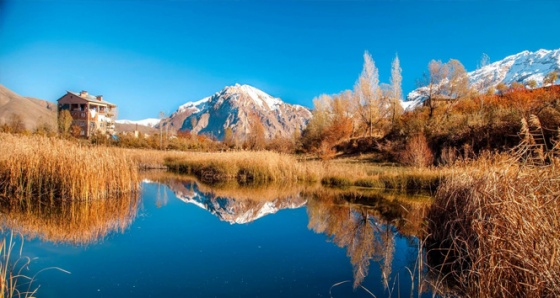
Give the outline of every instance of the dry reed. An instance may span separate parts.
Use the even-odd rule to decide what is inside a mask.
[[[20,248],[18,256],[15,250],[15,240],[12,233],[10,233],[9,237],[4,237],[0,242],[0,291],[1,297],[33,297],[37,290],[30,287],[33,280],[34,279],[24,274],[24,271],[30,263],[30,258],[21,256],[21,246]]]
[[[0,134],[0,150],[2,154],[0,158],[0,196],[7,198],[33,199],[39,197],[47,197],[53,199],[69,199],[88,200],[105,199],[137,191],[139,187],[138,179],[137,166],[131,159],[111,148],[83,146],[74,142],[38,136],[16,136],[8,134]]]
[[[169,170],[179,173],[193,175],[205,182],[237,181],[243,184],[255,184],[273,182],[302,182],[317,181],[322,177],[323,169],[320,163],[312,162],[300,163],[294,156],[272,152],[264,151],[237,151],[235,152],[203,153],[186,153],[180,157],[175,157],[167,158],[165,164]]]
[[[560,297],[560,183],[559,158],[553,158],[552,162],[544,166],[521,166],[510,158],[497,157],[492,160],[482,158],[476,162],[477,167],[468,172],[458,173],[449,178],[438,190],[434,203],[428,215],[428,231],[430,235],[427,240],[428,259],[437,278],[438,286],[444,285],[461,296],[474,297]]]
[[[170,153],[166,159],[165,165],[173,172],[195,176],[202,181],[208,183],[218,183],[232,181],[236,181],[242,184],[260,184],[274,182],[312,182],[321,181],[323,185],[336,186],[353,186],[406,190],[427,190],[434,191],[449,169],[433,168],[399,167],[379,165],[372,163],[345,159],[330,161],[306,161],[298,160],[295,156],[265,151],[239,151],[235,152],[205,153],[198,152],[176,153]]]

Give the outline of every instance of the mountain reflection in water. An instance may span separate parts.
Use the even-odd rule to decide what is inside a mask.
[[[227,185],[219,187],[209,187],[196,181],[175,178],[162,180],[175,194],[177,198],[189,204],[193,204],[211,213],[221,220],[234,224],[246,224],[283,209],[293,209],[306,206],[309,219],[308,228],[319,234],[325,234],[329,240],[341,248],[345,248],[353,268],[353,287],[357,289],[368,274],[370,263],[375,261],[380,267],[383,286],[387,289],[392,286],[391,276],[393,256],[395,251],[395,236],[402,235],[420,237],[422,221],[428,206],[426,200],[411,200],[406,195],[389,193],[383,194],[375,191],[326,189],[321,187],[310,187],[298,186],[282,187],[278,185],[269,185],[256,188],[240,187],[236,185]]]

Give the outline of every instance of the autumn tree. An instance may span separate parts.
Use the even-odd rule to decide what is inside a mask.
[[[535,89],[537,87],[537,83],[536,80],[532,79],[527,82],[527,86],[531,89]]]
[[[71,129],[73,119],[69,110],[63,110],[59,112],[58,117],[58,129],[60,134],[67,135],[70,131],[70,127]]]
[[[389,114],[391,118],[391,125],[394,126],[397,118],[403,113],[403,109],[401,105],[402,97],[402,70],[400,66],[400,61],[397,55],[393,61],[391,71],[391,92],[389,100],[390,111]]]
[[[329,116],[329,112],[328,110],[330,105],[331,97],[323,94],[317,98],[313,99],[314,107],[312,111],[312,116],[302,134],[302,143],[303,147],[309,151],[314,151],[319,148],[321,143],[324,139],[327,128],[330,124]]]
[[[447,65],[447,71],[448,75],[444,83],[446,88],[446,95],[453,99],[463,98],[468,94],[469,90],[469,84],[468,80],[467,73],[464,67],[458,60],[454,59],[450,59]]]
[[[233,130],[231,127],[227,127],[224,132],[224,135],[223,142],[226,146],[230,148],[234,146],[235,144],[235,142]]]
[[[351,100],[351,94],[348,92],[344,92],[344,93],[334,96],[330,102],[330,113],[329,126],[327,129],[327,138],[328,142],[334,145],[338,142],[348,139],[352,133],[353,129],[351,113],[348,112],[349,103]]]
[[[386,102],[382,101],[381,91],[379,87],[378,69],[376,67],[374,61],[369,53],[366,51],[364,54],[364,63],[362,72],[355,86],[355,93],[359,104],[361,117],[366,126],[366,132],[370,137],[373,136],[374,126],[380,122],[386,116],[387,110]]]
[[[159,114],[159,120],[160,118],[159,127],[159,149],[162,150],[163,150],[163,131],[162,133],[163,125],[163,120],[164,120],[166,116],[164,112],[162,111],[160,111]]]
[[[500,95],[504,95],[506,92],[508,88],[507,85],[506,85],[502,82],[501,82],[497,84],[495,88],[499,93]]]
[[[313,116],[307,125],[302,135],[302,145],[308,151],[317,153],[321,156],[334,156],[334,152],[332,148],[338,143],[348,139],[354,132],[354,111],[352,107],[353,96],[351,91],[346,91],[339,94],[331,96],[327,95],[322,95],[314,100],[314,108],[312,112]]]
[[[430,119],[433,115],[433,112],[436,106],[435,101],[440,100],[449,100],[462,98],[469,94],[470,91],[467,73],[463,65],[457,59],[450,59],[447,63],[443,63],[439,60],[432,60],[428,65],[428,74],[425,74],[422,83],[427,89],[427,96],[426,103],[430,110]]]
[[[265,129],[258,114],[252,113],[249,117],[250,129],[246,141],[246,148],[253,150],[261,150],[265,148],[266,144]]]
[[[554,71],[551,71],[545,76],[543,82],[543,86],[552,86],[557,79],[558,81],[558,72]]]

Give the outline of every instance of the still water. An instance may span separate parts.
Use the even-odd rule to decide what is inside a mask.
[[[193,181],[174,179],[144,180],[140,198],[120,199],[110,203],[71,203],[18,207],[2,206],[1,221],[5,234],[11,230],[25,235],[22,255],[33,258],[26,275],[32,276],[41,269],[52,267],[62,268],[71,274],[54,269],[43,270],[35,277],[34,286],[40,286],[37,297],[373,297],[404,297],[431,296],[423,283],[417,283],[423,270],[418,267],[422,260],[418,253],[418,232],[426,203],[397,197],[387,198],[380,194],[370,194],[349,190],[331,190],[314,187],[275,187],[250,189],[230,186],[210,187]]]

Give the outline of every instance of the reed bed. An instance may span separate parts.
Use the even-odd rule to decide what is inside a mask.
[[[476,162],[477,167],[467,172],[457,172],[441,185],[437,192],[434,203],[428,215],[428,238],[426,244],[429,262],[436,277],[436,288],[447,288],[461,296],[472,297],[560,297],[560,159],[552,158],[549,164],[542,166],[523,166],[509,158],[498,158],[493,160],[481,159]]]
[[[426,191],[435,192],[441,181],[451,172],[451,168],[425,168],[394,166],[387,166],[370,163],[353,163],[345,160],[331,163],[324,172],[328,174],[321,179],[322,185],[343,187],[352,186],[404,191]]]
[[[320,162],[299,162],[294,156],[266,151],[238,151],[234,152],[200,153],[187,153],[179,157],[172,157],[166,158],[165,163],[169,170],[183,174],[193,175],[205,182],[213,182],[236,181],[242,184],[254,184],[274,182],[303,182],[318,181],[322,176],[324,168]]]
[[[350,160],[330,161],[313,161],[299,160],[295,156],[266,151],[237,151],[235,152],[226,152],[204,153],[200,152],[170,153],[165,158],[165,164],[170,171],[194,176],[206,183],[218,183],[235,181],[241,184],[259,184],[275,182],[313,182],[320,181],[323,185],[341,187],[355,186],[406,191],[428,190],[434,192],[441,180],[446,175],[448,168],[423,168],[384,166],[363,162],[354,162]]]
[[[137,191],[139,187],[139,182],[137,165],[130,158],[114,149],[109,148],[84,146],[76,143],[59,139],[36,136],[16,136],[8,134],[0,134],[0,190],[0,196],[7,198],[33,199],[39,197],[47,197],[53,199],[64,199],[89,200],[106,199]]]
[[[181,151],[166,151],[150,149],[141,149],[119,148],[112,148],[117,152],[130,158],[137,166],[141,170],[162,169],[166,169],[165,162],[165,158],[174,158],[172,159],[183,157],[192,153]]]

